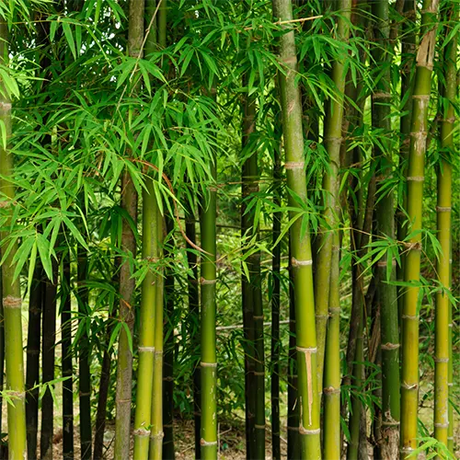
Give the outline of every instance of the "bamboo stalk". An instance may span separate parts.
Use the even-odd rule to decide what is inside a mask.
[[[389,1],[372,1],[373,26],[375,43],[372,50],[372,54],[380,73],[372,97],[372,123],[377,132],[383,133],[378,142],[374,147],[374,156],[376,164],[377,183],[376,224],[376,233],[383,238],[388,237],[393,238],[395,233],[394,225],[395,217],[393,193],[392,189],[385,189],[386,183],[392,177],[391,112],[391,101],[392,97],[390,91],[391,71],[390,67],[392,58],[390,36]],[[382,406],[381,410],[382,418],[382,427],[377,439],[382,458],[397,458],[399,447],[400,394],[399,351],[400,344],[399,335],[397,289],[395,285],[396,277],[396,271],[393,267],[393,257],[385,253],[377,264],[376,275],[378,300],[380,309],[381,350]],[[390,283],[387,282],[387,266],[391,267]]]
[[[136,405],[134,427],[134,460],[148,459],[152,403],[152,392],[155,351],[155,330],[156,310],[158,309],[157,298],[158,281],[157,266],[152,266],[142,282],[142,292],[140,314],[139,346],[138,350],[139,358],[137,383]],[[157,236],[159,223],[158,218],[158,205],[154,190],[152,178],[147,177],[143,193],[142,214],[142,256],[143,260],[153,264],[158,264],[159,258],[159,246]]]
[[[90,352],[89,349],[89,339],[85,328],[81,336],[78,353],[79,375],[79,393],[80,415],[80,443],[82,460],[91,460],[92,438],[91,409],[91,377],[89,361]],[[88,260],[85,248],[79,247],[78,257],[78,282],[79,286],[78,293],[78,308],[80,321],[84,321],[89,315],[89,292],[86,283],[88,276]]]
[[[201,457],[204,460],[212,460],[217,459],[217,403],[216,399],[217,379],[216,334],[215,326],[216,320],[216,225],[216,192],[214,188],[208,187],[208,200],[202,204],[201,225],[201,247],[206,252],[202,255],[201,270],[201,360],[200,364],[201,370]],[[216,161],[215,156],[212,160],[212,174],[216,181]]]
[[[38,262],[34,272],[34,281],[32,282],[29,300],[29,313],[28,324],[27,347],[26,391],[26,415],[27,437],[27,450],[29,459],[34,460],[37,458],[38,424],[38,406],[39,390],[38,386],[40,378],[40,365],[39,361],[40,353],[41,321],[41,317],[43,298],[43,284],[44,272]]]
[[[64,460],[73,460],[74,456],[74,426],[73,403],[73,375],[72,352],[71,295],[71,282],[70,259],[70,254],[67,254],[63,262],[63,268],[61,282],[61,311],[62,351],[62,375],[66,380],[63,381],[63,388],[62,392],[63,400],[63,456]]]
[[[325,357],[326,355],[324,374],[324,403],[323,428],[324,432],[323,445],[323,458],[331,460],[340,460],[341,456],[340,417],[340,354],[340,299],[339,280],[340,272],[339,268],[340,248],[340,240],[339,233],[335,232],[332,250],[331,273],[331,285],[329,293],[330,298],[329,303],[329,319],[327,327]]]
[[[298,401],[300,413],[299,432],[301,443],[301,458],[314,460],[321,458],[319,398],[317,383],[317,351],[314,294],[311,247],[309,230],[302,229],[303,219],[307,217],[298,212],[292,211],[289,216],[296,219],[290,228],[291,261],[293,273],[296,316],[296,345],[298,365]],[[283,113],[283,128],[285,152],[285,167],[287,171],[287,186],[292,193],[289,194],[289,205],[294,208],[299,207],[293,194],[304,202],[307,198],[307,189],[303,149],[302,107],[299,87],[296,81],[297,62],[294,31],[287,25],[282,27],[286,32],[280,38],[280,61],[287,73],[280,76],[281,105]],[[281,21],[292,21],[292,3],[288,0],[273,0],[273,10],[275,18]]]
[[[124,218],[122,225],[122,234],[121,245],[126,257],[122,264],[120,274],[120,304],[119,313],[120,321],[128,327],[122,327],[120,331],[118,354],[116,403],[115,447],[114,452],[114,460],[125,460],[129,458],[130,446],[130,428],[132,389],[132,352],[130,345],[133,336],[134,314],[134,292],[135,280],[131,277],[129,257],[136,257],[136,245],[135,236],[129,222]],[[131,57],[140,58],[143,54],[142,45],[144,34],[144,0],[129,0],[128,48],[128,52]],[[129,171],[125,169],[122,179],[122,194],[121,205],[135,226],[137,218],[137,207],[138,197]]]
[[[436,297],[435,324],[435,370],[434,415],[434,437],[447,446],[449,441],[449,372],[450,348],[449,343],[450,301],[444,289],[448,291],[451,289],[451,275],[450,265],[452,236],[451,231],[452,181],[452,163],[455,151],[454,134],[456,116],[454,106],[457,96],[457,36],[453,36],[445,48],[443,60],[444,67],[445,84],[440,83],[440,94],[443,94],[442,107],[443,114],[441,123],[440,136],[441,151],[443,155],[438,171],[437,183],[438,187],[437,202],[437,222],[438,238],[442,251],[437,260],[437,270],[438,278],[443,290],[438,290]],[[458,20],[458,6],[451,5],[445,15],[446,20]],[[445,33],[446,38],[451,31],[451,27],[447,26]]]
[[[405,265],[404,282],[414,284],[406,288],[404,296],[402,343],[401,423],[401,459],[407,459],[417,446],[417,425],[419,370],[419,332],[418,313],[420,270],[423,189],[424,171],[424,158],[426,147],[428,107],[431,89],[431,75],[433,66],[434,52],[436,37],[436,18],[438,7],[438,0],[427,0],[423,2],[421,35],[416,58],[416,70],[411,123],[411,136],[407,177],[407,212],[410,223],[410,231],[411,237],[408,242]]]
[[[340,164],[340,154],[342,142],[342,125],[344,109],[344,99],[346,79],[346,62],[349,58],[348,53],[345,51],[340,59],[334,60],[332,67],[332,76],[336,89],[336,94],[328,101],[324,127],[324,145],[329,157],[329,167],[323,178],[324,200],[324,218],[326,227],[322,232],[319,252],[316,259],[315,276],[315,294],[317,341],[318,346],[317,369],[318,391],[322,393],[323,385],[324,355],[326,339],[326,329],[328,318],[329,291],[331,287],[331,272],[332,250],[334,235],[337,230],[338,220],[336,210],[339,199],[339,178],[338,171]],[[338,36],[343,42],[348,42],[352,0],[340,0],[337,4],[340,15],[338,22]]]
[[[163,427],[164,431],[163,444],[163,456],[164,460],[175,460],[175,455],[174,432],[173,428],[174,416],[174,359],[175,351],[174,328],[174,274],[172,269],[168,267],[166,271],[166,275],[164,283],[165,297],[165,326],[167,323],[167,329],[165,335],[165,349],[163,365]],[[174,230],[174,220],[169,216],[165,216],[167,234],[170,235]],[[170,246],[165,252],[164,257],[167,261],[172,254]]]
[[[276,244],[281,232],[281,224],[282,212],[275,212],[273,215],[273,241],[272,273],[271,278],[272,282],[271,293],[271,359],[272,363],[271,388],[271,414],[272,436],[272,456],[273,460],[281,460],[281,454],[280,435],[281,431],[280,416],[280,349],[281,345],[280,336],[280,301],[281,287],[280,283],[281,271],[281,248],[280,244]],[[277,137],[280,141],[275,148],[273,153],[274,155],[273,179],[274,183],[273,194],[273,202],[277,207],[281,207],[281,133],[281,124],[276,122],[275,128]]]
[[[151,403],[151,426],[149,452],[149,460],[163,460],[162,450],[163,440],[163,387],[163,316],[164,294],[164,283],[163,272],[159,267],[156,281],[155,304],[156,302],[154,325],[154,360],[153,379]],[[156,236],[158,243],[158,259],[163,260],[163,250],[164,228],[163,218],[159,209],[157,209],[157,221]]]
[[[5,348],[7,387],[14,404],[8,404],[8,422],[9,432],[8,441],[9,455],[11,459],[21,459],[26,458],[26,441],[25,394],[23,364],[23,350],[21,310],[22,302],[19,279],[14,277],[15,265],[12,261],[17,251],[17,243],[15,243],[6,257],[2,265],[2,299],[5,329]],[[6,146],[0,144],[0,192],[2,196],[0,207],[6,215],[5,229],[11,228],[15,193],[13,182],[9,180],[13,175],[13,156],[10,152],[8,146],[11,136],[11,117],[12,105],[6,92],[4,81],[0,80],[0,121],[4,127],[6,140]],[[8,65],[8,26],[2,17],[0,23],[0,64]],[[4,242],[8,235],[8,231],[4,230],[0,234],[0,241]],[[2,246],[2,252],[6,249]]]
[[[199,299],[198,276],[197,255],[187,241],[187,259],[189,271],[187,276],[188,284],[188,301],[190,322],[192,326],[192,332],[191,336],[192,350],[197,350],[199,346]],[[192,374],[193,384],[194,426],[195,432],[195,460],[201,460],[201,455],[200,435],[201,431],[201,411],[200,407],[201,391],[201,384],[199,362],[193,368]],[[193,206],[187,207],[186,222],[186,234],[189,240],[196,244],[196,231]]]
[[[56,263],[53,263],[53,280],[47,280],[45,283],[44,295],[43,318],[42,334],[43,338],[42,343],[42,384],[55,380],[55,348],[56,326],[57,269]],[[52,394],[49,388],[45,392],[42,399],[42,417],[40,437],[40,457],[44,460],[53,460],[54,414],[54,407]]]
[[[0,433],[2,432],[3,420],[2,412],[3,410],[3,396],[1,396],[4,389],[4,373],[5,351],[5,338],[4,317],[3,298],[2,275],[2,271],[0,267]],[[36,417],[38,422],[38,407]],[[0,256],[1,254],[1,247],[0,249]],[[37,363],[37,369],[39,366]],[[36,433],[35,436],[36,439]]]

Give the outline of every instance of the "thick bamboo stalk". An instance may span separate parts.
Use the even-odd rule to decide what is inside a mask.
[[[8,404],[8,422],[9,432],[8,443],[10,459],[21,458],[26,458],[25,390],[24,385],[21,307],[22,303],[19,280],[14,278],[15,264],[11,263],[17,251],[17,244],[14,244],[1,266],[2,270],[3,304],[5,328],[5,348],[7,387],[14,404]],[[9,228],[12,224],[10,215],[13,211],[14,198],[15,194],[14,185],[9,179],[13,174],[13,157],[8,148],[8,143],[11,137],[11,116],[12,104],[8,97],[3,80],[0,80],[0,119],[5,131],[7,145],[0,145],[0,192],[3,196],[0,202],[0,207],[7,218],[4,224],[5,229]],[[0,18],[0,62],[3,66],[8,64],[8,27],[3,18]],[[0,241],[4,242],[8,235],[8,231],[4,230],[0,234]],[[1,246],[3,251],[6,246]]]
[[[80,444],[82,460],[91,460],[92,438],[91,409],[91,379],[89,357],[89,339],[85,328],[81,336],[78,353],[79,375],[79,393],[80,415]],[[86,284],[88,277],[88,262],[85,248],[79,247],[78,260],[78,308],[80,321],[84,321],[89,315],[89,292]]]
[[[329,299],[329,291],[331,287],[331,272],[332,250],[334,235],[337,230],[338,220],[336,209],[339,198],[339,178],[338,171],[340,164],[340,154],[342,142],[342,125],[344,109],[344,99],[346,79],[346,62],[349,58],[348,53],[344,51],[342,57],[333,62],[331,76],[336,88],[336,94],[328,101],[324,127],[324,145],[329,157],[329,167],[323,178],[324,200],[325,211],[323,215],[326,227],[322,231],[320,247],[316,260],[315,275],[315,296],[318,355],[317,360],[318,390],[321,394],[323,389],[322,383],[323,379],[324,357],[326,338],[326,328],[329,315],[328,309]],[[341,0],[333,3],[339,8],[340,16],[338,23],[338,37],[345,42],[348,40],[351,14],[352,0]]]
[[[204,460],[217,460],[217,403],[216,399],[217,379],[216,334],[215,326],[216,322],[216,212],[216,191],[211,185],[208,189],[208,199],[202,204],[201,225],[201,247],[206,252],[202,254],[201,269],[201,360],[200,364],[201,370],[201,457]],[[212,173],[215,181],[217,172],[215,163],[216,159],[212,158]]]
[[[163,456],[164,460],[175,460],[175,455],[174,432],[173,426],[174,418],[174,359],[175,351],[174,328],[174,274],[172,268],[168,267],[165,274],[164,288],[165,292],[164,306],[165,310],[165,319],[164,324],[167,325],[165,333],[164,355],[163,366],[163,428],[164,432],[163,443]],[[165,216],[167,234],[170,235],[174,230],[174,220],[169,216]],[[165,249],[164,257],[167,261],[172,255],[171,246]]]
[[[457,36],[453,36],[444,49],[444,60],[443,58],[445,85],[440,84],[442,97],[442,116],[440,134],[441,149],[443,156],[438,170],[437,219],[438,238],[442,251],[437,260],[437,271],[438,279],[443,289],[436,293],[435,327],[435,362],[434,435],[436,439],[447,446],[449,439],[449,372],[450,348],[449,343],[450,301],[446,291],[450,291],[451,287],[450,265],[452,236],[451,231],[452,183],[452,164],[455,150],[454,137],[454,128],[456,117],[454,107],[457,97]],[[458,6],[452,5],[446,13],[445,20],[458,20]],[[451,31],[451,27],[446,27],[446,37]]]
[[[62,376],[67,380],[63,380],[63,456],[64,460],[73,460],[74,456],[74,426],[73,403],[73,375],[72,352],[71,296],[71,282],[70,255],[68,254],[64,258],[61,285],[61,311],[62,351]]]
[[[327,334],[325,354],[324,385],[323,396],[324,394],[324,403],[323,428],[324,432],[323,445],[323,459],[340,460],[341,456],[341,443],[340,432],[341,428],[340,415],[340,380],[341,376],[340,367],[340,301],[339,278],[340,272],[339,268],[340,242],[339,233],[335,232],[332,250],[331,275],[330,279],[331,283],[329,294],[329,319],[327,327]]]
[[[281,288],[280,284],[281,268],[281,248],[280,244],[276,244],[281,232],[281,223],[282,213],[277,211],[273,215],[273,255],[272,260],[271,313],[272,319],[271,340],[271,366],[272,370],[271,381],[271,408],[272,442],[272,456],[273,460],[281,460],[281,450],[280,437],[281,433],[280,416],[280,348],[281,344],[280,339],[280,298]],[[273,194],[273,202],[276,206],[281,207],[281,142],[277,144],[279,148],[275,147],[274,152],[273,179],[274,183]],[[276,127],[277,139],[281,140],[281,124],[275,121]]]
[[[26,413],[27,435],[27,450],[29,460],[33,460],[37,459],[38,409],[39,390],[38,386],[40,379],[40,366],[39,362],[40,354],[41,317],[43,298],[43,286],[44,272],[38,262],[34,272],[34,279],[32,283],[29,299],[29,312],[28,325],[27,348],[26,390]]]
[[[157,237],[159,224],[158,217],[158,205],[154,190],[152,179],[147,176],[143,193],[142,214],[142,257],[144,261],[153,265],[142,282],[142,292],[140,314],[139,349],[138,347],[139,360],[137,376],[137,384],[136,405],[134,425],[134,460],[144,460],[148,459],[152,404],[152,392],[155,350],[155,329],[156,311],[159,306],[157,302],[158,276],[156,272],[159,259],[159,246]]]
[[[53,280],[49,280],[45,281],[42,332],[42,383],[53,381],[55,377],[55,349],[56,327],[56,308],[57,286],[57,266],[53,262]],[[40,437],[40,457],[44,460],[53,460],[53,454],[54,416],[54,406],[51,391],[49,387],[45,392],[42,399],[42,417]]]
[[[438,7],[438,0],[426,0],[423,2],[421,35],[416,58],[416,70],[411,123],[411,135],[408,170],[406,178],[408,184],[407,205],[407,212],[410,223],[410,231],[411,237],[408,242],[405,265],[404,282],[414,284],[406,288],[404,295],[402,343],[401,423],[401,460],[409,457],[417,445],[417,420],[419,376],[419,329],[418,314],[421,243],[423,187],[424,175],[424,159],[426,147],[428,107],[431,89],[431,76],[433,64],[436,35],[436,18]]]
[[[116,460],[124,460],[129,457],[130,443],[130,435],[132,368],[132,354],[129,343],[131,339],[128,334],[132,335],[134,319],[133,303],[134,299],[134,280],[131,276],[129,260],[124,260],[121,266],[120,275],[120,320],[127,326],[128,332],[123,326],[120,331],[118,354],[116,401],[115,445],[114,456]],[[137,215],[137,193],[129,173],[125,171],[122,178],[122,208],[126,210],[131,220],[136,223]],[[135,258],[136,250],[135,236],[128,222],[123,219],[122,230],[122,249],[127,259],[131,256]]]
[[[296,219],[290,228],[291,260],[293,273],[296,316],[296,345],[298,365],[298,401],[300,413],[299,433],[301,441],[301,458],[314,460],[321,458],[319,398],[317,383],[317,352],[312,258],[309,229],[303,229],[303,220],[307,218],[302,212],[292,211],[289,216]],[[294,208],[298,207],[297,198],[306,201],[307,191],[303,147],[302,107],[299,88],[296,78],[297,62],[294,31],[288,25],[284,25],[285,33],[280,38],[280,62],[287,73],[280,76],[280,90],[283,115],[283,127],[285,154],[285,166],[287,173],[287,184],[289,191],[289,205]],[[272,0],[275,19],[281,21],[292,21],[292,4],[290,0]]]
[[[163,320],[164,290],[164,280],[162,270],[158,269],[156,281],[155,304],[156,302],[154,325],[155,323],[154,338],[154,360],[153,379],[151,405],[151,428],[149,454],[149,460],[163,460],[162,450],[163,440],[163,374]],[[157,220],[156,237],[158,241],[158,256],[159,260],[163,259],[163,250],[164,228],[163,218],[158,208],[157,213]]]
[[[188,286],[188,301],[189,313],[191,328],[191,336],[192,350],[198,350],[199,344],[199,298],[198,275],[198,269],[196,251],[187,243],[187,259],[189,271],[187,276]],[[193,384],[194,425],[195,435],[195,459],[200,460],[201,456],[200,434],[201,432],[201,380],[200,376],[201,370],[198,362],[193,368],[192,374]],[[186,234],[189,240],[196,244],[196,229],[192,205],[186,210]]]
[[[372,50],[372,55],[377,67],[382,69],[372,96],[372,123],[377,132],[383,133],[378,142],[374,147],[374,156],[376,163],[376,173],[378,177],[377,187],[376,220],[376,234],[383,238],[387,237],[394,238],[395,217],[393,193],[392,189],[385,189],[386,182],[392,177],[391,112],[391,71],[390,66],[392,61],[390,35],[389,2],[386,0],[372,1],[373,27],[375,43]],[[397,458],[399,447],[400,392],[399,351],[399,335],[397,289],[395,285],[396,273],[392,257],[386,254],[378,261],[376,272],[378,302],[380,307],[381,353],[382,367],[382,427],[377,439],[382,458]],[[387,275],[388,265],[391,266],[390,284],[387,281]]]
[[[132,352],[129,345],[132,340],[134,320],[134,292],[135,280],[131,277],[129,257],[136,257],[136,241],[131,225],[124,219],[122,226],[122,236],[121,245],[126,258],[122,264],[120,274],[120,307],[119,311],[120,321],[128,327],[122,327],[120,331],[118,354],[116,403],[115,449],[114,454],[115,460],[124,460],[129,457],[130,445],[130,428],[132,389]],[[130,57],[139,58],[143,55],[142,45],[144,36],[144,23],[145,5],[144,0],[129,0],[128,51]],[[137,208],[138,196],[129,172],[125,170],[123,174],[121,191],[122,195],[121,204],[135,226],[137,219]]]

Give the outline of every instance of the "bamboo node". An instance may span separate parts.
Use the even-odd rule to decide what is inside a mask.
[[[397,349],[401,346],[400,345],[398,342],[397,344],[388,342],[386,343],[381,345],[381,349],[384,350],[388,351]]]
[[[6,111],[11,111],[12,109],[12,103],[6,102],[1,102],[0,104],[1,110]]]
[[[164,433],[165,432],[161,431],[155,434],[152,432],[151,431],[150,438],[151,439],[162,439],[164,437]]]
[[[437,363],[447,363],[449,362],[449,358],[442,358],[434,357],[434,362]]]
[[[155,351],[155,347],[139,346],[138,349],[139,352],[147,352],[154,353]]]
[[[329,137],[325,137],[324,142],[329,142],[333,144],[341,144],[343,140],[343,137],[331,136],[327,136]]]
[[[417,390],[418,388],[418,383],[410,384],[403,382],[402,384],[401,382],[401,387],[405,389],[406,390]]]
[[[317,351],[317,347],[302,347],[296,346],[296,350],[299,352],[304,353],[316,353]]]
[[[144,428],[140,428],[133,430],[133,435],[136,437],[147,437],[150,435],[150,431]]]
[[[383,260],[379,260],[377,263],[377,266],[380,267],[385,267],[389,264],[388,263],[387,259]],[[392,259],[392,266],[396,266],[397,264],[396,260],[394,259]]]
[[[253,426],[257,429],[265,429],[266,427],[265,423],[264,425],[260,425],[256,424]]]
[[[25,399],[25,392],[13,391],[8,391],[7,395],[12,398],[21,399]]]
[[[13,309],[17,308],[21,308],[22,304],[22,298],[20,297],[16,297],[9,295],[3,298],[3,305],[5,308],[9,308]]]
[[[393,421],[383,421],[381,422],[383,426],[399,426],[400,424],[400,422],[395,420],[391,420]]]
[[[11,202],[7,200],[3,200],[5,201],[0,201],[0,209],[5,208],[7,208],[11,206]]]
[[[330,315],[328,314],[317,314],[314,316],[318,319],[325,319],[329,318]]]
[[[402,319],[413,320],[418,320],[418,315],[407,315],[403,314],[402,317]]]
[[[217,445],[217,441],[207,441],[203,438],[201,438],[200,441],[200,445],[204,447],[208,446],[212,446]]]
[[[372,98],[375,99],[391,99],[392,97],[392,95],[390,93],[386,92],[376,92],[372,94]]]
[[[217,363],[209,363],[201,361],[200,364],[201,367],[210,367],[215,368],[217,367]]]
[[[305,260],[301,261],[296,259],[297,258],[292,257],[291,260],[291,265],[294,267],[307,266],[311,266],[313,262],[312,260]]]
[[[299,429],[299,433],[303,435],[315,435],[320,434],[321,431],[320,428],[316,429],[310,429],[312,430],[306,429],[302,426],[300,426]]]
[[[330,386],[323,389],[323,393],[327,395],[340,394],[341,392],[340,388],[335,388],[332,386]]]
[[[79,396],[82,397],[90,396],[91,394],[91,392],[79,392]]]
[[[299,161],[301,162],[286,162],[285,165],[285,169],[291,170],[296,169],[304,169],[305,163],[304,161]]]
[[[263,370],[262,372],[258,371],[254,371],[253,374],[256,376],[265,376],[265,372]]]
[[[163,377],[163,381],[169,382],[174,381],[174,378],[171,376],[165,376],[167,377]],[[166,426],[165,424],[164,426]]]
[[[209,285],[216,284],[216,280],[215,279],[213,280],[208,280],[202,277],[200,279],[200,284],[205,285]]]
[[[415,99],[427,101],[429,101],[430,97],[430,95],[424,95],[416,94],[411,96],[413,97],[411,98]]]
[[[449,423],[434,423],[434,427],[437,428],[447,428],[449,427]]]
[[[289,426],[288,425],[287,430],[295,431],[299,431],[299,427],[293,426]]]
[[[452,207],[448,207],[436,206],[436,211],[439,212],[451,212]]]
[[[329,315],[327,316],[332,316],[336,314],[340,314],[341,310],[341,308],[339,307],[330,307],[329,310]]]
[[[264,316],[263,315],[259,315],[257,316],[253,316],[253,319],[256,320],[263,320],[264,318]]]
[[[453,387],[453,382],[448,382],[447,385],[449,387]]]
[[[424,176],[409,176],[405,179],[408,181],[420,182],[424,182],[425,179]]]
[[[26,353],[29,355],[37,355],[39,354],[39,350],[37,349],[27,349]]]
[[[413,448],[409,447],[404,447],[400,449],[400,453],[405,454],[409,454],[413,452],[414,450]]]

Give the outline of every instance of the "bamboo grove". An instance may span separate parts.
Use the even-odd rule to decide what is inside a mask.
[[[20,0],[0,3],[0,459],[213,459],[237,458],[282,460],[455,459],[460,455],[459,345],[460,213],[458,69],[460,2],[456,0]]]

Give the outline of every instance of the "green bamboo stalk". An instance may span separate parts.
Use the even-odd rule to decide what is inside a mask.
[[[450,301],[449,306],[449,333],[448,337],[449,345],[449,356],[448,377],[449,397],[453,396],[452,395],[452,389],[454,384],[453,377],[453,363],[454,359],[453,350],[453,339],[452,308],[452,304]],[[448,432],[448,442],[447,446],[450,452],[454,455],[454,409],[453,404],[449,401],[448,414],[449,425]],[[450,269],[452,269],[452,263],[450,260]],[[452,274],[449,280],[452,281]]]
[[[29,313],[28,324],[27,347],[26,391],[26,413],[27,435],[27,450],[29,460],[33,460],[37,459],[38,409],[39,388],[35,386],[39,385],[40,373],[40,365],[39,361],[40,353],[41,321],[41,317],[43,298],[43,285],[44,273],[40,263],[37,264],[34,271],[34,279],[32,283],[29,299]]]
[[[21,311],[22,302],[19,279],[14,277],[15,266],[13,259],[17,251],[17,244],[13,244],[9,253],[4,258],[2,266],[2,300],[4,313],[5,331],[5,348],[7,388],[14,404],[8,404],[8,425],[9,429],[8,446],[10,459],[22,459],[26,458],[25,389],[24,385],[22,328]],[[13,211],[15,192],[13,183],[9,180],[13,175],[13,155],[9,152],[8,144],[11,137],[11,115],[12,105],[6,92],[4,82],[0,80],[0,121],[4,127],[6,138],[6,145],[0,145],[0,192],[1,196],[0,207],[7,217],[3,228],[8,229],[13,224],[11,215]],[[0,24],[0,64],[8,65],[8,26],[1,17]],[[8,230],[3,230],[0,234],[0,242],[4,243],[9,234]],[[5,248],[4,245],[2,249],[3,257]]]
[[[148,459],[152,403],[151,405],[154,366],[155,346],[155,317],[158,306],[156,292],[158,284],[157,267],[150,269],[142,283],[142,292],[140,312],[139,353],[135,418],[134,425],[134,460]],[[143,217],[142,224],[142,257],[144,261],[154,264],[158,264],[159,256],[159,246],[157,238],[158,216],[158,205],[154,190],[152,179],[147,177],[143,194],[142,213]]]
[[[422,215],[423,188],[424,174],[424,159],[426,147],[428,107],[431,89],[431,76],[433,64],[436,35],[436,18],[438,7],[438,0],[427,0],[423,2],[421,35],[416,58],[416,69],[411,126],[411,136],[407,177],[407,213],[409,217],[411,237],[408,242],[407,253],[405,264],[404,282],[414,284],[406,288],[404,296],[402,343],[401,423],[401,459],[408,459],[417,445],[417,419],[419,375],[419,332],[418,313],[420,269]]]
[[[117,384],[116,395],[115,449],[114,454],[115,460],[124,460],[129,457],[130,441],[131,397],[132,373],[132,353],[130,349],[130,338],[128,334],[132,335],[134,319],[133,305],[134,297],[134,280],[131,276],[129,260],[124,260],[121,266],[120,275],[120,297],[119,320],[127,326],[128,331],[123,327],[121,327],[118,350]],[[129,172],[125,171],[122,178],[122,208],[126,210],[131,220],[136,223],[137,213],[137,194]],[[135,236],[128,222],[123,219],[122,228],[122,251],[135,257],[136,251]]]
[[[120,274],[120,307],[119,312],[120,320],[128,328],[122,327],[120,331],[118,354],[116,403],[115,443],[114,456],[115,460],[124,460],[129,458],[130,444],[130,428],[132,389],[132,352],[129,346],[133,336],[134,314],[134,289],[135,281],[130,274],[130,264],[128,257],[135,257],[136,251],[136,241],[131,225],[124,219],[122,225],[122,232],[121,247],[127,258],[122,264]],[[144,35],[144,0],[129,0],[128,48],[128,52],[131,57],[140,58],[143,54],[142,46]],[[135,225],[137,218],[137,207],[138,197],[130,173],[125,169],[122,179],[122,194],[121,205]]]
[[[298,388],[297,361],[296,360],[296,325],[293,270],[290,262],[289,269],[289,338],[288,361],[288,387],[287,422],[287,438],[288,444],[287,451],[289,460],[300,459],[299,419]],[[291,253],[291,249],[289,249],[289,261],[292,261]]]
[[[0,268],[0,392],[4,392],[4,372],[5,350],[5,338],[4,319],[3,298],[2,275],[2,271]],[[3,408],[3,398],[4,397],[0,396],[0,433],[2,432],[3,420],[2,412]],[[36,417],[38,423],[38,407]],[[37,369],[39,369],[39,365],[37,363]],[[1,247],[0,249],[0,256],[1,254]],[[36,433],[35,436],[36,439]]]
[[[187,259],[189,270],[187,277],[188,283],[188,301],[190,320],[192,327],[191,341],[192,345],[192,350],[198,350],[199,344],[199,298],[197,258],[195,250],[187,243]],[[200,460],[201,456],[200,434],[201,432],[201,411],[200,407],[201,391],[201,384],[199,362],[193,368],[192,374],[193,384],[194,425],[195,433],[195,459]],[[188,240],[196,244],[196,230],[193,206],[189,205],[186,209],[186,233]]]
[[[164,285],[165,297],[164,301],[165,313],[165,324],[167,328],[165,335],[163,370],[163,428],[164,432],[163,443],[163,456],[164,460],[175,460],[174,428],[173,424],[174,420],[174,357],[175,353],[174,320],[174,275],[172,267],[166,269]],[[174,219],[170,216],[165,216],[167,234],[170,235],[174,230]],[[172,249],[170,245],[165,252],[164,257],[167,261],[172,255]]]
[[[392,172],[392,147],[390,143],[391,133],[391,101],[392,97],[390,89],[392,52],[390,38],[389,0],[380,0],[371,2],[373,18],[373,34],[375,42],[372,51],[373,58],[380,73],[372,97],[372,123],[374,128],[383,134],[374,148],[374,156],[376,164],[376,173],[379,179],[377,183],[376,224],[376,233],[383,238],[387,237],[394,238],[395,217],[393,193],[392,189],[385,191],[385,182],[391,178]],[[380,308],[380,315],[382,378],[382,426],[377,439],[382,458],[397,458],[399,447],[400,401],[399,338],[397,289],[395,285],[396,277],[396,271],[393,267],[393,257],[386,254],[378,261],[376,270],[377,292]],[[387,283],[387,268],[389,264],[391,268],[390,283]]]
[[[217,379],[216,334],[215,326],[216,320],[216,224],[216,191],[211,185],[208,189],[208,199],[202,205],[202,212],[200,221],[201,227],[201,248],[206,252],[202,255],[201,270],[201,360],[200,364],[201,370],[201,459],[206,460],[217,460],[217,403],[216,399]],[[212,171],[213,179],[217,180],[216,160],[215,156],[212,160]]]
[[[319,252],[316,260],[315,275],[316,322],[318,351],[317,360],[317,371],[318,391],[322,393],[323,385],[324,354],[326,339],[326,330],[329,314],[328,310],[332,256],[332,248],[338,220],[335,210],[338,202],[340,154],[342,142],[342,125],[344,109],[344,98],[346,79],[345,63],[349,58],[348,53],[344,51],[341,58],[334,61],[332,65],[332,79],[336,88],[336,94],[328,101],[324,127],[324,145],[329,157],[329,167],[323,178],[324,200],[324,213],[325,227],[322,234]],[[352,0],[341,0],[334,2],[338,7],[339,16],[337,34],[342,41],[347,42],[349,35],[349,27],[351,16]]]
[[[291,211],[290,217],[296,221],[290,226],[291,262],[293,271],[296,318],[296,343],[298,366],[298,401],[300,413],[299,433],[301,441],[301,458],[312,460],[321,458],[320,427],[319,398],[317,383],[317,351],[314,294],[311,247],[309,230],[302,229],[304,216],[299,212]],[[294,208],[298,207],[297,198],[306,201],[307,193],[303,147],[302,107],[299,87],[296,81],[297,62],[294,32],[288,22],[292,20],[292,4],[290,0],[273,0],[273,11],[276,20],[286,22],[283,26],[285,32],[280,38],[280,61],[287,73],[280,76],[280,90],[283,115],[283,128],[285,152],[285,167],[287,171],[287,184],[289,191],[289,205]]]
[[[441,150],[444,154],[438,169],[437,222],[438,238],[442,251],[437,260],[437,269],[438,279],[443,289],[451,290],[450,268],[451,244],[452,168],[453,154],[455,150],[454,137],[454,127],[456,119],[454,104],[457,98],[457,36],[453,36],[444,49],[444,67],[445,85],[440,84],[443,104],[440,137]],[[436,295],[435,328],[435,387],[434,410],[434,437],[447,446],[449,439],[449,361],[450,357],[449,348],[449,319],[450,302],[445,290],[439,290]],[[444,17],[448,20],[458,20],[458,7],[451,5]],[[446,27],[446,37],[451,31],[451,27]]]
[[[163,319],[164,289],[164,280],[162,270],[158,269],[158,273],[156,279],[156,283],[155,304],[156,302],[154,325],[155,323],[154,338],[154,360],[153,379],[151,403],[151,427],[149,453],[149,460],[163,460],[162,450],[163,440],[163,377]],[[158,259],[162,261],[163,257],[164,223],[163,218],[159,209],[157,211],[157,223],[156,236],[158,243]]]
[[[46,280],[45,284],[44,297],[42,335],[42,383],[53,381],[55,377],[55,348],[56,326],[56,308],[57,286],[57,266],[53,261],[53,280]],[[42,399],[42,417],[40,437],[40,457],[44,460],[53,460],[54,414],[54,407],[52,394],[49,388],[45,392]]]
[[[280,414],[280,348],[281,344],[280,339],[280,302],[281,286],[280,282],[281,270],[281,248],[280,244],[276,244],[281,232],[281,223],[282,213],[277,211],[273,215],[273,240],[272,275],[271,298],[272,325],[271,342],[271,365],[272,369],[271,382],[271,408],[272,442],[272,456],[273,460],[281,460],[281,450],[280,437],[281,433]],[[281,208],[281,142],[278,142],[273,152],[274,156],[273,179],[274,183],[273,194],[273,202],[277,207]],[[281,123],[275,121],[276,125],[275,130],[277,137],[275,138],[281,140]],[[278,113],[274,116],[279,117]]]
[[[339,266],[340,238],[338,232],[335,232],[332,250],[331,273],[330,279],[331,283],[329,294],[330,298],[329,303],[329,318],[327,328],[325,356],[324,383],[324,403],[323,428],[324,432],[323,443],[323,459],[340,460],[341,456],[341,439],[340,432],[341,428],[340,413],[340,328],[340,301],[339,278],[340,273]]]
[[[73,403],[73,371],[72,356],[71,303],[71,281],[70,254],[67,254],[64,258],[61,285],[61,311],[62,351],[62,376],[67,379],[63,381],[63,460],[73,460],[74,456],[74,426]]]

